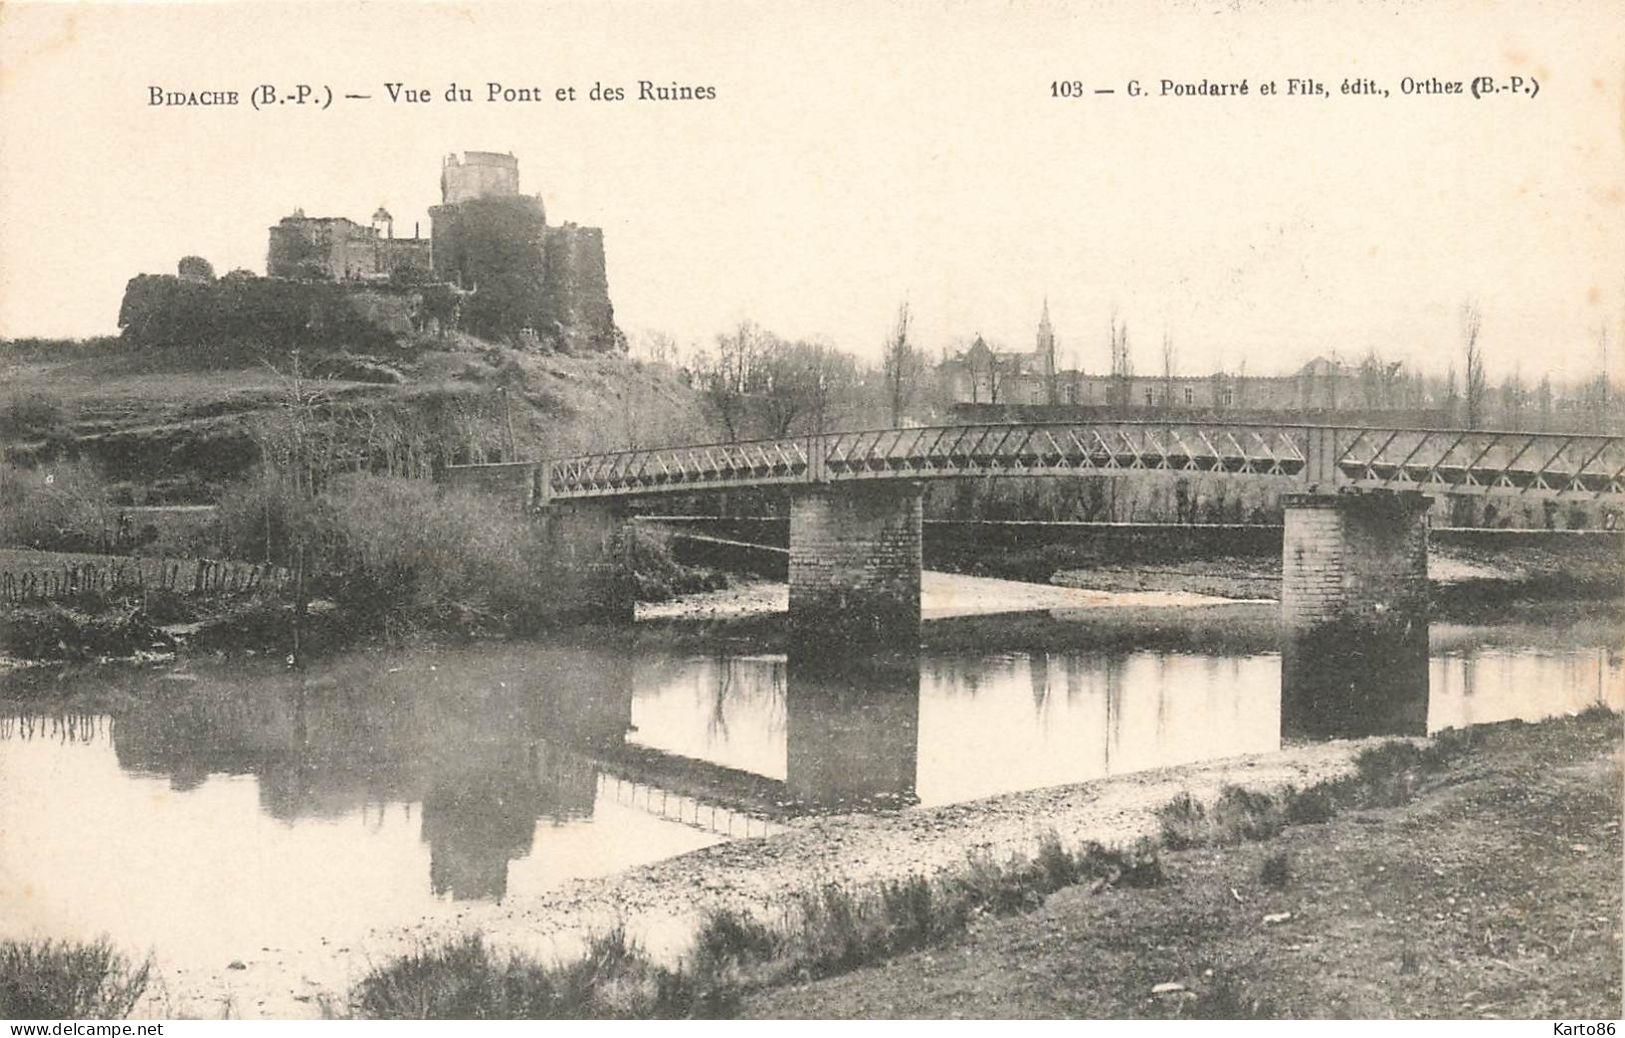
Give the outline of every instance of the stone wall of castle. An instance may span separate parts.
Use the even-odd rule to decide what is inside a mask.
[[[268,229],[267,276],[300,279],[320,278],[342,281],[382,277],[407,269],[428,272],[431,266],[431,240],[422,238],[386,238],[379,235],[376,228],[364,226],[344,217],[307,217],[298,211]]]
[[[613,311],[608,292],[602,229],[566,224],[547,228],[544,237],[544,268],[542,325],[536,330],[544,339],[553,338],[555,347],[574,352],[604,352],[616,347]]]

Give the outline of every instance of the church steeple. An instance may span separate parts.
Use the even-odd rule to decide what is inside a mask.
[[[1036,354],[1040,370],[1045,378],[1052,381],[1056,372],[1055,357],[1055,336],[1049,313],[1046,295],[1044,300],[1042,312],[1037,332]]]

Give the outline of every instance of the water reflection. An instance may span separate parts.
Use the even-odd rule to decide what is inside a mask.
[[[813,655],[693,658],[636,676],[633,743],[675,757],[704,761],[729,774],[745,771],[779,787],[774,795],[782,809],[809,810],[947,803],[1237,753],[1265,752],[1280,745],[1278,668],[1272,656],[1206,657],[1144,652],[1074,653],[855,658]]]
[[[786,786],[791,801],[820,808],[854,805],[906,805],[916,802],[921,670],[919,656],[882,655],[857,659],[840,657],[830,653],[798,652],[787,659],[786,714]]]
[[[801,811],[946,803],[1278,747],[1287,738],[1433,731],[1444,727],[1578,711],[1597,701],[1625,707],[1625,669],[1613,648],[1587,647],[1555,652],[1473,640],[1472,632],[1452,631],[1449,650],[1432,654],[1415,637],[1380,647],[1335,645],[1311,667],[1300,655],[1086,651],[947,654],[865,660],[805,655],[682,656],[624,646],[525,645],[423,656],[362,656],[330,662],[301,677],[272,666],[195,666],[183,673],[43,670],[3,677],[11,703],[49,702],[50,684],[106,685],[107,712],[0,716],[0,928],[85,937],[105,932],[136,950],[158,942],[169,956],[217,965],[254,948],[346,939],[383,925],[409,923],[449,901],[523,895],[771,828],[767,819]]]
[[[1335,627],[1312,633],[1289,634],[1283,641],[1281,663],[1282,728],[1284,738],[1352,738],[1374,736],[1421,736],[1429,731],[1429,640],[1425,620],[1376,630],[1348,630]]]
[[[173,793],[189,793],[218,776],[253,776],[261,811],[277,820],[346,819],[395,803],[415,805],[421,841],[429,849],[429,887],[457,898],[500,898],[507,892],[509,864],[536,851],[538,822],[554,828],[594,818],[605,772],[599,760],[623,746],[631,722],[631,654],[561,646],[494,660],[461,657],[454,668],[420,666],[379,671],[359,662],[312,677],[269,671],[151,677],[140,708],[120,713],[109,738],[119,766],[128,774],[161,776]],[[695,845],[693,836],[675,833],[651,846],[645,860]],[[718,836],[706,825],[670,817],[673,822],[706,830],[704,843]]]

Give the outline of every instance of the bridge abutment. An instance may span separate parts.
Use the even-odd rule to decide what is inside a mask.
[[[1282,724],[1288,736],[1425,735],[1427,691],[1427,611],[1428,499],[1417,493],[1311,494],[1284,495],[1282,590]]]
[[[538,591],[551,599],[547,612],[561,620],[612,623],[632,623],[635,610],[635,588],[631,552],[629,513],[624,502],[589,499],[550,503],[537,511],[545,531],[547,586]]]
[[[922,490],[916,483],[875,482],[795,487],[791,491],[789,547],[789,604],[791,633],[794,640],[841,644],[916,646],[919,637],[922,528]]]

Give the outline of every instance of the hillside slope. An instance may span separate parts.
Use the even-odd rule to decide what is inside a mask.
[[[577,356],[523,352],[461,336],[444,347],[374,356],[339,354],[304,361],[297,381],[291,357],[268,362],[244,355],[204,361],[176,351],[131,349],[115,343],[0,348],[0,445],[7,461],[30,464],[77,456],[97,465],[138,503],[201,503],[213,500],[220,487],[246,475],[261,457],[267,431],[297,398],[306,400],[347,437],[370,447],[385,424],[399,440],[404,426],[439,462],[506,458],[511,425],[513,453],[522,457],[720,438],[695,391],[671,367],[635,362],[617,354]]]

